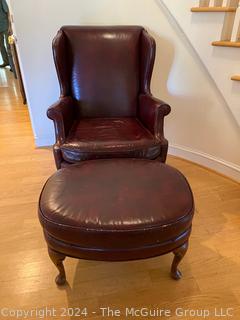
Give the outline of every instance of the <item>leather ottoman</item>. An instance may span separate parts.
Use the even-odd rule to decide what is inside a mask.
[[[194,211],[194,204],[192,192],[186,179],[179,171],[167,165],[157,161],[132,159],[111,159],[107,160],[91,160],[59,170],[47,181],[40,196],[39,205],[39,218],[43,228],[44,234],[48,247],[49,256],[60,272],[55,281],[59,285],[65,284],[66,279],[63,262],[66,256],[83,259],[117,261],[148,258],[173,252],[174,257],[171,269],[171,274],[174,279],[179,279],[181,274],[177,267],[187,250]]]

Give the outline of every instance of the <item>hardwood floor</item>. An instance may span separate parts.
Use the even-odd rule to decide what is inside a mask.
[[[210,310],[211,316],[207,319],[215,319],[213,313],[215,308],[234,308],[234,317],[224,317],[224,319],[240,319],[240,193],[239,184],[203,168],[180,159],[169,157],[168,163],[180,169],[187,177],[193,189],[196,205],[196,211],[189,251],[180,266],[183,276],[182,280],[176,282],[169,277],[172,254],[143,261],[122,262],[118,263],[83,261],[68,258],[64,261],[69,285],[61,289],[56,288],[54,279],[58,272],[48,256],[37,214],[38,196],[45,181],[55,170],[51,149],[35,149],[27,107],[22,105],[15,81],[9,71],[0,70],[0,161],[1,169],[0,192],[0,232],[1,236],[0,249],[1,254],[0,265],[0,308],[22,309],[26,310],[39,309],[46,307],[58,309],[56,319],[60,319],[60,308],[69,307],[87,307],[89,314],[86,318],[102,319],[98,307],[110,307],[124,310],[125,307],[170,309],[172,313],[171,319],[179,319],[175,314],[176,308]],[[197,319],[188,314],[184,319]],[[44,319],[55,319],[48,314]],[[26,319],[36,319],[34,314]],[[72,315],[64,319],[76,319]],[[144,317],[151,320],[155,317]],[[15,319],[12,315],[8,319]],[[123,314],[119,319],[124,319]],[[7,85],[7,78],[10,86]]]

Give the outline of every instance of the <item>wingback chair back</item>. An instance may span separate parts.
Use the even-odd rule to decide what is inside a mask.
[[[155,56],[155,41],[142,26],[65,26],[60,29],[53,42],[53,53],[60,85],[60,100],[50,107],[47,112],[48,117],[54,121],[56,140],[53,149],[56,165],[58,169],[68,165],[86,160],[112,158],[145,158],[165,162],[168,148],[168,142],[164,136],[164,118],[170,111],[170,106],[164,102],[153,97],[150,91],[150,84]]]
[[[139,93],[148,89],[150,79],[152,71],[155,52],[155,42],[146,32],[142,27],[135,26],[129,27],[122,26],[110,27],[74,27],[68,26],[61,29],[54,41],[53,47],[56,66],[61,86],[62,96],[70,95],[77,101],[81,103],[80,114],[84,117],[133,117],[137,115]]]

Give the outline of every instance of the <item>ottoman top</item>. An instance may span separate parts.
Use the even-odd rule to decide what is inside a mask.
[[[61,224],[92,229],[125,230],[163,225],[171,223],[183,218],[187,215],[193,215],[194,207],[192,192],[186,179],[178,170],[160,162],[151,160],[127,159],[108,159],[106,160],[96,160],[84,161],[79,164],[70,166],[60,170],[53,174],[46,183],[40,196],[39,207],[41,214],[47,219]]]

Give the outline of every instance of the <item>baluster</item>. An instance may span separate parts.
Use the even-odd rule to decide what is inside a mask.
[[[222,7],[228,7],[229,5],[229,0],[223,0],[222,3]]]
[[[215,0],[210,0],[209,3],[209,7],[214,7],[215,5]]]
[[[199,7],[208,7],[209,5],[209,0],[200,0],[199,3]]]
[[[232,33],[231,40],[232,42],[236,42],[239,41],[240,33],[240,3],[239,5],[236,12],[233,28]]]

